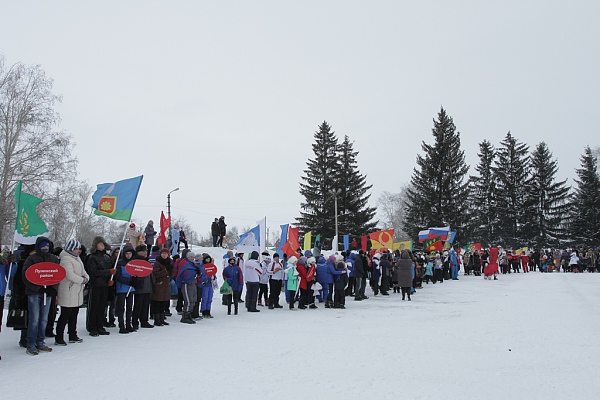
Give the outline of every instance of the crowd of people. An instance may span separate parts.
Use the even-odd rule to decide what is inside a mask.
[[[194,324],[201,319],[211,319],[213,298],[218,290],[228,315],[238,315],[240,303],[251,313],[260,312],[259,306],[271,310],[284,308],[283,299],[289,310],[327,308],[346,309],[346,297],[358,302],[368,299],[365,293],[368,281],[373,295],[390,296],[390,291],[401,294],[403,300],[409,300],[425,284],[442,283],[447,280],[457,280],[461,269],[465,275],[484,275],[484,279],[498,279],[498,275],[525,272],[600,272],[598,250],[556,250],[510,251],[495,246],[462,254],[460,249],[428,253],[405,250],[392,252],[385,249],[368,252],[361,250],[336,253],[326,256],[317,248],[289,256],[271,251],[243,253],[230,250],[223,256],[220,278],[215,260],[207,253],[197,254],[185,247],[180,255],[177,247],[154,246],[154,232],[151,220],[145,230],[142,244],[132,223],[127,244],[113,249],[101,236],[94,239],[89,250],[76,239],[71,239],[61,248],[56,248],[48,237],[39,237],[34,245],[21,246],[12,253],[5,251],[0,264],[0,301],[4,304],[4,294],[9,283],[12,289],[9,307],[12,328],[21,331],[19,344],[30,355],[53,351],[46,343],[46,338],[54,338],[54,345],[61,346],[82,342],[76,327],[80,308],[86,307],[86,329],[91,337],[110,335],[106,328],[118,328],[118,334],[127,334],[156,326],[168,326],[172,299],[181,323]],[[28,280],[26,271],[40,261],[61,264],[67,275],[58,285],[40,286]],[[129,275],[127,265],[134,260],[148,261],[152,266],[152,273],[143,277]],[[27,322],[14,323],[25,310]]]

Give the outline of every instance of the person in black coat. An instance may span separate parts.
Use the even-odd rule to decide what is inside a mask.
[[[108,295],[109,286],[113,286],[114,282],[111,278],[116,272],[112,264],[110,256],[104,250],[110,247],[103,238],[99,236],[94,239],[90,250],[90,254],[86,261],[86,271],[90,277],[89,283],[89,287],[87,314],[87,329],[91,337],[96,337],[100,335],[109,335],[110,333],[105,330],[104,325],[105,320],[104,318]]]
[[[381,256],[380,266],[381,268],[381,285],[380,289],[382,295],[389,295],[388,291],[389,289],[389,283],[391,272],[393,267],[389,260],[389,254],[384,252]]]
[[[369,298],[365,295],[366,283],[366,278],[368,262],[364,261],[366,260],[364,251],[361,249],[358,254],[355,258],[354,263],[355,291],[355,301],[360,301]]]

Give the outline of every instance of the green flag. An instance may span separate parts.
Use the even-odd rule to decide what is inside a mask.
[[[21,191],[23,181],[19,181],[15,189],[14,195],[17,214],[16,219],[14,240],[18,243],[23,244],[35,244],[36,240],[39,236],[48,236],[48,231],[46,225],[42,219],[37,214],[36,206],[44,200]]]

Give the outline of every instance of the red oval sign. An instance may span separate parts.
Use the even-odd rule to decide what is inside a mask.
[[[207,276],[211,277],[212,276],[216,275],[217,271],[217,266],[211,263],[209,264],[205,264],[203,265]]]
[[[144,277],[150,275],[153,271],[153,267],[148,261],[144,260],[137,259],[131,261],[126,264],[125,268],[128,274],[135,277]]]
[[[27,269],[25,274],[27,279],[34,284],[42,286],[51,286],[60,283],[66,276],[66,271],[61,265],[50,262],[43,262],[34,264]]]

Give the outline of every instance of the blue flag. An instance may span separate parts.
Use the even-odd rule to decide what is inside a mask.
[[[137,198],[143,177],[144,175],[111,183],[98,184],[96,192],[92,196],[94,212],[97,215],[105,216],[109,218],[120,220],[129,221],[131,217]]]
[[[343,237],[344,251],[348,251],[350,246],[350,235],[344,235]]]

